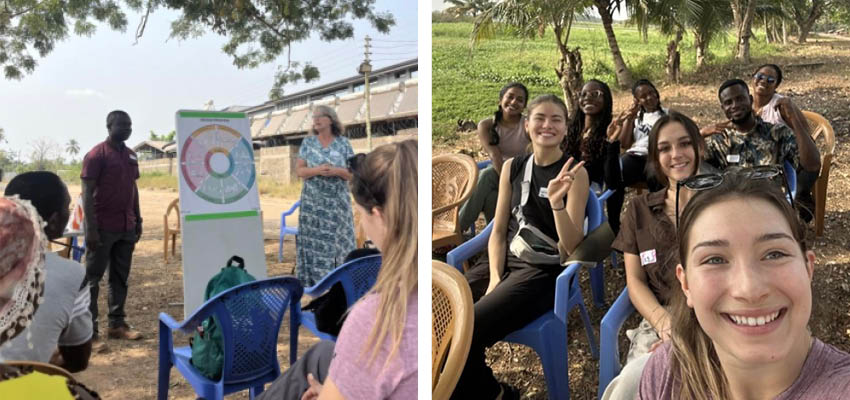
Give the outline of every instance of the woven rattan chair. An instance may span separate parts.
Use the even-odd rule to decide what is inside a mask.
[[[821,154],[822,164],[820,173],[814,188],[815,212],[815,230],[817,236],[822,236],[824,228],[824,224],[826,200],[827,188],[831,163],[834,153],[836,144],[834,131],[829,121],[819,114],[809,111],[802,111],[809,125],[812,137],[818,146]]]
[[[163,217],[163,222],[164,236],[163,234],[164,258],[166,263],[168,260],[168,248],[169,238],[171,241],[171,250],[172,256],[176,256],[176,240],[181,231],[181,226],[179,206],[178,203],[180,198],[176,198],[169,204]],[[173,209],[177,217],[176,227],[171,227],[170,228],[168,218]]]
[[[9,361],[4,364],[11,366],[20,368],[25,367],[32,367],[36,371],[53,376],[62,376],[72,380],[74,379],[73,375],[70,372],[63,368],[55,365],[36,361]]]
[[[437,261],[432,261],[432,399],[437,400],[448,399],[455,387],[464,368],[471,342],[473,326],[473,303],[470,289],[464,277],[454,268],[444,263]]]
[[[478,177],[478,170],[475,161],[469,156],[458,154],[445,154],[432,157],[432,248],[436,249],[441,247],[461,244],[463,240],[458,223],[458,214],[460,206],[470,197]]]

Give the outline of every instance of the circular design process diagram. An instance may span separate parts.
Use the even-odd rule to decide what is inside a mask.
[[[254,184],[255,178],[255,169],[251,144],[237,131],[229,127],[221,125],[207,125],[196,130],[188,137],[183,146],[181,154],[181,170],[186,183],[195,194],[209,202],[217,204],[229,204],[237,201],[246,195]]]

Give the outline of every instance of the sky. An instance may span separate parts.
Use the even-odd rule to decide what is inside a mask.
[[[62,153],[72,137],[81,145],[77,161],[92,147],[106,138],[105,118],[109,111],[119,109],[127,111],[133,120],[133,134],[126,143],[131,146],[147,139],[151,130],[161,135],[174,129],[176,111],[182,109],[201,109],[209,100],[213,100],[215,110],[234,105],[253,106],[267,101],[277,66],[287,59],[282,55],[275,63],[263,65],[255,69],[239,69],[232,65],[232,59],[220,49],[227,38],[212,34],[184,41],[168,40],[171,22],[177,18],[178,13],[160,9],[151,14],[143,38],[134,46],[134,33],[141,15],[127,11],[128,26],[126,32],[116,32],[101,24],[91,37],[70,36],[44,58],[38,58],[36,70],[19,81],[0,79],[0,126],[5,130],[6,142],[0,144],[0,148],[27,159],[36,140],[53,141]],[[380,34],[366,21],[354,20],[354,38],[347,41],[325,42],[314,38],[292,45],[292,60],[311,61],[319,68],[322,78],[309,84],[286,85],[284,93],[292,93],[356,75],[357,68],[363,60],[364,36],[372,37],[372,66],[376,69],[417,57],[417,8],[392,0],[376,0],[375,10],[392,12],[396,21],[389,34]]]

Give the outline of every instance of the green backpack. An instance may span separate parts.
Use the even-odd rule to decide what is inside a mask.
[[[218,325],[217,317],[213,316],[204,320],[201,326],[203,332],[195,332],[191,344],[192,355],[191,360],[192,365],[206,377],[212,380],[220,379],[223,366],[223,339],[222,332]],[[233,255],[227,262],[227,266],[209,280],[206,289],[204,298],[205,302],[219,293],[244,283],[257,280],[244,269],[244,261],[241,257]],[[236,266],[232,265],[235,260]]]

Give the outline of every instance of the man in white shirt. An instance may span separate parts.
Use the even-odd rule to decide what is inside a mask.
[[[0,361],[20,360],[50,362],[56,348],[61,356],[53,359],[55,363],[71,372],[83,371],[87,366],[92,347],[92,321],[89,309],[90,295],[88,285],[84,284],[85,270],[81,264],[60,257],[54,253],[47,253],[45,259],[46,279],[44,289],[43,303],[39,306],[29,326],[19,335],[12,340],[0,346]],[[43,170],[17,175],[6,187],[4,196],[18,195],[21,199],[30,201],[46,224],[43,230],[50,241],[60,237],[69,218],[70,195],[65,185],[57,175]]]

